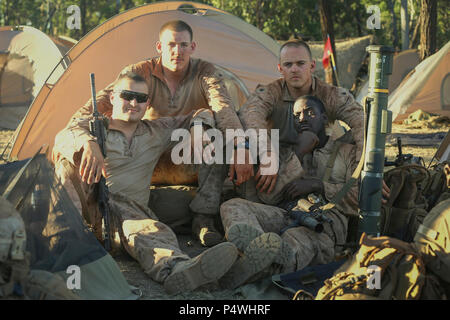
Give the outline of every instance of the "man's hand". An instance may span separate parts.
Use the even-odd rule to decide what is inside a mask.
[[[255,179],[257,181],[256,188],[259,192],[263,192],[267,190],[267,194],[271,193],[273,190],[277,181],[278,173],[276,173],[272,175],[262,175],[261,172],[261,168],[270,168],[272,164],[270,162],[266,164],[261,163],[259,168],[256,174]],[[269,150],[267,153],[267,158],[270,159],[271,157],[271,153]]]
[[[294,146],[294,150],[296,154],[300,161],[302,160],[304,155],[312,152],[317,145],[319,144],[319,139],[316,134],[311,131],[302,131],[298,136],[296,145]]]
[[[323,182],[319,179],[309,178],[301,178],[293,181],[289,183],[284,187],[282,191],[285,198],[291,200],[306,196],[311,193],[317,192],[323,194]]]
[[[237,186],[249,180],[254,175],[253,164],[250,163],[250,153],[249,149],[239,150],[239,152],[245,151],[245,163],[241,164],[237,163],[238,150],[235,150],[234,155],[234,159],[233,163],[229,167],[229,171],[228,175],[230,180],[233,181]],[[236,179],[234,179],[235,177],[236,175]]]
[[[99,182],[102,174],[106,177],[106,173],[104,167],[104,159],[101,151],[99,145],[93,141],[89,141],[83,145],[83,150],[79,170],[82,181],[88,184],[97,183]]]
[[[389,199],[390,193],[390,189],[386,184],[384,180],[382,180],[382,204],[386,204],[388,199]]]

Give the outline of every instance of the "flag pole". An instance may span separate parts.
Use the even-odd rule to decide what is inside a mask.
[[[336,64],[334,58],[334,54],[332,48],[331,49],[329,52],[329,53],[331,57],[332,68],[334,72],[336,78],[337,86],[340,87],[340,84],[336,68]],[[329,38],[329,34],[327,34],[328,39]]]

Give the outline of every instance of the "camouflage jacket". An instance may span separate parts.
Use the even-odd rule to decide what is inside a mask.
[[[279,129],[280,145],[287,144],[293,144],[298,134],[294,128],[293,111],[293,107],[295,99],[291,97],[284,79],[279,79],[267,85],[259,85],[244,105],[239,111],[239,116],[245,129],[254,128],[252,129],[268,128]],[[337,120],[343,121],[352,129],[353,135],[357,145],[357,154],[359,158],[362,153],[364,134],[364,115],[362,107],[346,89],[330,85],[313,76],[311,95],[315,96],[323,102],[330,122]]]
[[[143,77],[149,86],[150,105],[143,119],[151,120],[163,117],[169,117],[187,114],[194,110],[203,109],[210,109],[215,112],[216,127],[224,132],[226,128],[233,129],[238,129],[243,128],[235,111],[233,103],[223,82],[221,74],[211,63],[198,59],[191,58],[188,71],[184,79],[182,80],[173,97],[164,79],[161,59],[158,57],[127,66],[120,73],[125,73],[131,71]],[[112,106],[109,99],[109,94],[112,90],[114,84],[111,84],[97,94],[97,101],[98,111],[109,117],[112,112]],[[88,118],[92,113],[92,104],[89,100],[85,105],[76,112],[70,121],[77,121],[76,118]]]

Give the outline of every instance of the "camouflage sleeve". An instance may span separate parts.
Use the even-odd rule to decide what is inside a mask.
[[[165,149],[167,150],[171,148],[180,141],[172,141],[172,133],[177,129],[182,129],[189,130],[191,125],[195,121],[200,120],[204,124],[210,127],[214,128],[215,126],[214,114],[211,110],[205,109],[199,109],[194,111],[193,111],[186,115],[182,115],[173,117],[164,117],[149,121],[150,120],[143,120],[146,122],[155,130],[156,137],[160,138],[162,145],[166,146]]]
[[[260,132],[259,129],[270,129],[271,124],[270,122],[271,116],[277,99],[278,93],[273,91],[270,85],[258,85],[253,94],[248,98],[247,102],[243,105],[239,111],[239,116],[245,129],[256,129],[259,137]],[[271,142],[269,136],[267,139],[267,151],[271,151]]]
[[[359,186],[356,181],[354,184],[339,203],[336,204],[336,208],[342,213],[348,215],[358,215],[358,198]],[[357,165],[356,156],[357,148],[356,146],[347,144],[347,145],[342,146],[335,161],[343,161],[345,164],[346,170],[345,174],[346,182],[349,181]],[[324,186],[324,190],[325,196],[328,201],[331,201],[336,194],[341,190],[345,183],[341,183],[323,182]]]
[[[96,141],[96,137],[91,134],[89,128],[89,121],[93,118],[90,114],[89,117],[81,118],[77,118],[73,117],[69,124],[55,136],[55,143],[53,149],[53,161],[62,157],[65,158],[73,164],[75,164],[75,155],[82,149],[84,144],[88,141]]]
[[[364,141],[364,115],[363,108],[354,98],[347,89],[341,88],[337,88],[334,99],[330,97],[332,103],[328,104],[332,107],[332,110],[326,110],[330,113],[331,119],[329,120],[340,120],[344,122],[352,129],[352,133],[357,147],[356,153],[358,162],[360,158],[362,153]]]
[[[202,88],[208,100],[209,105],[216,115],[216,124],[218,129],[225,133],[225,129],[243,129],[242,125],[236,113],[234,104],[222,79],[219,71],[212,65],[207,65],[200,73]]]

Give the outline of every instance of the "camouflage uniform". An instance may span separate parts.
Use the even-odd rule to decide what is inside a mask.
[[[188,128],[196,118],[211,126],[215,125],[210,111],[198,110],[193,118],[194,112],[186,116],[140,121],[129,145],[125,136],[118,130],[108,130],[106,141],[106,150],[105,167],[107,175],[106,182],[110,192],[109,206],[113,217],[113,228],[118,230],[121,242],[129,254],[138,261],[146,273],[156,281],[163,282],[177,262],[190,259],[187,255],[180,250],[176,236],[170,228],[159,221],[153,212],[147,207],[150,191],[151,177],[160,155],[175,144],[171,140],[171,133],[176,128]],[[75,164],[84,143],[94,139],[86,128],[89,118],[83,118],[73,122],[56,136],[54,151],[55,169],[67,191],[72,199],[78,199],[78,190],[82,190],[84,194],[81,201],[92,199],[92,187],[82,183]],[[89,214],[80,207],[80,200],[78,209],[83,212],[87,221],[94,225],[94,231],[98,237],[101,233],[101,216],[94,210],[89,210],[97,207],[93,201],[84,204]]]
[[[280,155],[280,170],[278,174],[276,189],[269,195],[258,193],[258,197],[263,203],[270,204],[275,204],[280,200],[280,196],[277,191],[282,189],[284,185],[293,180],[301,177],[304,173],[302,169],[282,172],[281,168],[288,166],[293,167],[302,167],[295,155],[290,155],[288,150],[283,150],[294,144],[298,134],[294,126],[293,106],[296,100],[289,93],[285,80],[279,79],[267,85],[259,85],[256,89],[254,94],[250,96],[246,103],[239,111],[239,117],[245,129],[279,129]],[[364,115],[362,107],[357,103],[347,89],[332,86],[313,76],[310,95],[315,96],[323,102],[329,121],[342,120],[351,127],[355,142],[356,140],[358,160],[362,152],[364,131],[363,124]],[[270,150],[270,143],[268,143],[268,150]],[[287,160],[290,164],[284,164]],[[247,187],[246,192],[250,192]]]
[[[215,113],[216,127],[224,133],[226,129],[242,129],[241,123],[235,111],[233,103],[224,84],[222,73],[211,63],[198,59],[191,58],[187,73],[180,83],[173,97],[165,81],[160,57],[126,66],[121,73],[132,72],[142,76],[146,81],[149,88],[150,98],[150,105],[143,119],[153,120],[163,117],[169,117],[188,114],[194,110],[203,109],[212,109]],[[198,168],[191,166],[173,164],[170,157],[170,151],[166,151],[161,157],[155,169],[152,181],[156,184],[192,184],[197,182]],[[109,94],[113,88],[113,83],[97,94],[98,111],[108,116],[112,115],[112,106],[109,100]],[[206,179],[207,187],[203,188],[196,203],[201,203],[218,187],[213,185],[211,179]],[[89,101],[73,115],[72,122],[78,118],[84,118],[92,114],[91,102]],[[213,211],[197,206],[191,207],[193,211],[205,214],[217,214],[219,209],[219,202]],[[203,197],[202,192],[207,194]]]
[[[345,243],[347,232],[347,215],[357,215],[357,197],[358,191],[357,186],[353,186],[348,192],[342,201],[333,209],[326,213],[327,217],[333,220],[333,224],[324,223],[324,232],[318,233],[302,226],[288,229],[280,236],[284,242],[288,244],[293,254],[285,260],[282,272],[289,272],[301,269],[311,264],[322,264],[330,262],[335,258],[335,245]],[[285,227],[293,223],[284,209],[264,204],[252,202],[242,199],[235,198],[223,203],[221,207],[221,216],[226,236],[231,227],[236,224],[247,224],[260,231],[260,233],[269,232],[279,233]],[[329,201],[342,187],[351,176],[356,166],[356,145],[342,144],[339,149],[328,181],[324,182],[324,196]],[[323,177],[326,165],[336,142],[329,138],[324,147],[313,151],[310,163],[303,161],[304,168],[308,176]]]

